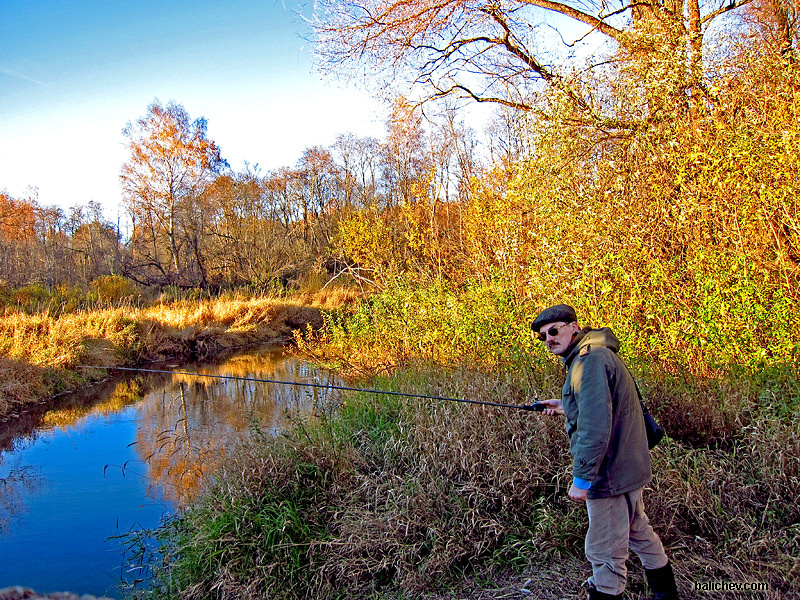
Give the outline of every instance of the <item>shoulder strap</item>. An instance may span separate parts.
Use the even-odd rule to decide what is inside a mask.
[[[644,413],[650,413],[643,401],[643,397],[638,387],[638,384],[635,378],[625,362],[620,358],[620,363],[624,366],[634,383],[635,388]]]

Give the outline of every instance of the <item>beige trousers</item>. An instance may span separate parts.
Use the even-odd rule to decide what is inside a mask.
[[[621,595],[625,588],[627,577],[626,561],[629,555],[629,547],[637,554],[645,569],[656,569],[665,566],[668,560],[660,539],[651,526],[645,513],[642,498],[642,488],[618,496],[595,499],[587,499],[586,504],[589,517],[589,526],[585,541],[585,554],[592,566],[593,574],[589,581],[598,591],[613,595]]]

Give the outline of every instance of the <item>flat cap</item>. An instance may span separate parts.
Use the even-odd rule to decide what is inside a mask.
[[[543,326],[549,323],[558,322],[562,322],[569,323],[577,321],[576,313],[573,307],[563,304],[559,304],[548,308],[544,310],[536,317],[531,326],[534,331],[538,331]]]

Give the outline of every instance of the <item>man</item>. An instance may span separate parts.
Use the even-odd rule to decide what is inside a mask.
[[[586,557],[592,565],[593,573],[589,580],[589,600],[622,598],[627,578],[626,562],[630,548],[640,557],[654,600],[676,600],[678,595],[673,572],[660,539],[650,526],[643,507],[642,492],[651,477],[649,453],[641,405],[635,383],[627,368],[618,356],[619,342],[610,329],[579,328],[574,308],[561,304],[546,309],[537,316],[531,326],[550,351],[561,358],[567,371],[561,399],[545,400],[547,415],[564,414],[573,462],[573,483],[567,495],[574,501],[586,504],[589,520],[585,543]]]

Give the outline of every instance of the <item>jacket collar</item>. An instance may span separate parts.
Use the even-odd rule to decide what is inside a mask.
[[[585,348],[589,346],[605,347],[615,353],[619,350],[620,343],[617,337],[613,333],[611,329],[606,327],[595,329],[589,327],[585,327],[576,334],[564,354],[562,359],[565,368],[569,369],[572,362],[581,352]]]
[[[585,327],[577,332],[563,355],[562,360],[565,367],[568,369],[577,354],[578,348],[581,342],[592,329],[589,327]]]

